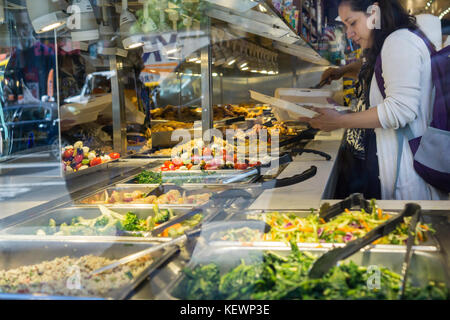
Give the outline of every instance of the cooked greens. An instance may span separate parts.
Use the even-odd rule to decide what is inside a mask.
[[[143,172],[136,176],[136,182],[139,184],[158,184],[162,183],[162,177],[161,172],[145,171],[143,171]]]
[[[380,286],[371,289],[368,283],[372,274],[366,267],[359,266],[352,262],[333,267],[326,276],[321,279],[308,279],[308,272],[316,257],[306,252],[301,252],[293,241],[291,244],[292,250],[289,256],[285,257],[269,251],[264,253],[263,262],[248,263],[243,262],[231,270],[222,274],[217,264],[200,265],[192,269],[184,269],[185,277],[173,293],[177,298],[190,300],[243,299],[269,300],[292,299],[314,300],[319,299],[364,299],[387,300],[399,299],[401,288],[401,276],[383,267],[379,267],[380,273]],[[404,299],[449,299],[448,292],[444,284],[431,282],[422,288],[407,286]]]

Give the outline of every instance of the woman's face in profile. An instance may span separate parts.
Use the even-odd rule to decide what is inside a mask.
[[[372,30],[368,26],[368,22],[369,16],[365,12],[359,11],[353,11],[348,3],[344,3],[339,6],[339,15],[346,28],[347,37],[362,47],[362,49],[370,48],[372,44]]]

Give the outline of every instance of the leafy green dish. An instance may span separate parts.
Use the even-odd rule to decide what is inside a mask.
[[[136,176],[134,180],[137,184],[151,184],[172,183],[177,185],[188,184],[218,183],[223,179],[229,177],[234,172],[228,173],[224,173],[213,171],[191,172],[161,172],[145,171]],[[254,177],[250,176],[246,181],[250,181]]]
[[[243,261],[238,266],[222,275],[217,264],[200,265],[192,269],[187,268],[183,270],[185,277],[173,292],[174,297],[189,300],[229,300],[233,299],[238,300],[279,300],[283,299],[320,300],[338,299],[343,300],[363,299],[380,300],[394,300],[400,297],[402,279],[400,275],[380,266],[380,285],[369,286],[373,272],[369,272],[368,268],[359,266],[352,262],[333,267],[322,279],[308,279],[308,271],[316,257],[306,252],[300,252],[296,244],[291,242],[292,251],[286,258],[270,251],[264,253],[263,262],[259,262],[247,264]],[[428,299],[439,300],[449,299],[448,291],[443,283],[430,282],[423,288],[407,286],[404,298],[409,300],[413,299],[422,300]]]

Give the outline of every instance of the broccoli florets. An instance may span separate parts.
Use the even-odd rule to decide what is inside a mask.
[[[158,212],[157,212],[154,217],[154,220],[156,224],[161,224],[168,221],[172,216],[172,215],[171,211],[167,210],[163,210]]]
[[[109,222],[109,218],[106,216],[102,216],[102,217],[97,219],[94,225],[94,227],[102,227],[106,226]]]
[[[142,230],[142,225],[140,220],[137,216],[137,215],[131,212],[128,212],[125,217],[125,218],[122,222],[122,226],[124,230],[129,231],[138,231]],[[145,224],[145,219],[144,222]]]

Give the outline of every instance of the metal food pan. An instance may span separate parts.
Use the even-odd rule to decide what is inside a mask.
[[[281,210],[241,210],[239,211],[230,209],[226,211],[226,216],[225,220],[229,222],[234,221],[246,220],[255,216],[261,216],[273,212],[294,214],[300,218],[305,218],[312,212],[308,210],[289,210],[285,209]],[[429,251],[436,251],[437,245],[433,236],[430,232],[427,240],[419,245],[413,247],[413,248]],[[299,243],[299,245],[304,245],[310,247],[316,247],[319,245],[324,247],[330,249],[334,246],[343,246],[346,244],[340,243]],[[270,241],[262,241],[258,242],[252,242],[252,245],[257,246],[264,246],[270,243],[270,246],[288,246],[284,242]],[[406,247],[405,245],[396,245],[379,244],[375,245],[371,245],[370,248],[389,250],[393,248]],[[234,241],[213,241],[214,245],[239,245],[243,243]],[[390,210],[384,212],[395,216],[400,212]]]
[[[117,163],[122,159],[114,159],[104,163],[75,172],[65,172],[64,177],[69,180],[75,178],[89,174],[90,174],[103,170],[108,169],[113,163]]]
[[[74,202],[77,205],[96,205],[100,204],[105,205],[112,205],[118,203],[106,203],[106,192],[109,198],[113,191],[131,193],[134,191],[141,191],[145,193],[149,193],[160,185],[154,184],[156,185],[143,185],[145,186],[138,185],[130,186],[110,187],[85,197]]]
[[[286,257],[292,250],[288,247],[244,247],[238,246],[234,247],[230,246],[226,247],[213,247],[207,246],[197,254],[193,256],[187,267],[192,268],[201,265],[206,265],[212,263],[217,264],[222,275],[239,265],[244,261],[248,264],[258,262],[262,262],[263,255],[267,250]],[[430,281],[435,281],[444,282],[449,289],[450,287],[448,279],[449,267],[446,265],[439,252],[414,251],[408,273],[412,286],[423,287]],[[363,266],[383,266],[394,272],[401,274],[402,266],[406,252],[405,248],[399,248],[391,251],[381,249],[368,251],[361,251],[353,255],[341,263],[352,261],[358,265]],[[157,299],[179,299],[175,295],[177,289],[181,283],[185,278],[185,274],[181,273],[178,277],[168,285],[166,289],[158,295]],[[310,248],[300,247],[299,249],[304,252],[308,252],[318,257],[328,250],[325,248]]]
[[[162,172],[162,183],[165,184],[220,184],[223,179],[242,173],[242,170],[228,170],[200,170],[178,171]],[[241,183],[252,183],[259,177],[256,175],[250,177]],[[122,183],[123,184],[138,184],[135,176],[129,180]],[[196,182],[191,180],[196,179]]]
[[[14,225],[1,231],[0,234],[5,235],[13,235],[18,236],[22,235],[29,236],[34,236],[35,239],[49,239],[54,237],[58,239],[63,238],[67,236],[52,236],[54,235],[40,236],[36,235],[38,230],[48,226],[49,220],[53,218],[58,226],[64,223],[70,224],[72,219],[73,218],[79,216],[88,219],[96,218],[101,215],[100,210],[94,207],[69,207],[55,210],[37,217]],[[128,212],[134,212],[139,218],[144,219],[155,214],[153,208],[154,207],[134,205],[136,206],[118,206],[113,208],[113,211],[124,215]],[[170,238],[134,237],[112,236],[70,236],[71,238],[88,239],[120,239],[123,241],[160,241],[166,241]],[[171,208],[176,215],[180,215],[193,210],[193,207],[186,207],[182,208]],[[213,215],[214,210],[206,208],[204,210],[204,221],[207,221]],[[164,209],[166,208],[160,205],[159,209]]]
[[[178,190],[182,196],[184,193],[186,197],[197,194],[209,193],[213,192],[202,188],[189,188],[172,185],[120,185],[115,187],[111,187],[79,200],[75,202],[76,205],[89,206],[101,204],[109,206],[124,205],[144,205],[151,206],[154,204],[134,203],[132,201],[112,202],[110,201],[106,202],[106,199],[110,197],[113,192],[126,193],[131,193],[135,191],[140,191],[149,196],[153,195],[157,197],[167,193],[172,190]],[[184,207],[204,204],[202,203],[178,203],[176,204],[159,204],[168,207]]]
[[[110,259],[118,259],[155,245],[158,243],[121,243],[98,241],[37,241],[11,240],[7,238],[2,238],[0,242],[0,270],[9,270],[24,266],[37,264],[60,257],[68,256],[74,258],[79,258],[86,255],[93,255],[103,257]],[[153,260],[152,264],[143,271],[127,285],[119,289],[110,290],[106,296],[97,296],[81,297],[76,295],[76,290],[75,288],[73,296],[59,296],[24,294],[18,294],[0,293],[0,299],[42,299],[49,300],[72,299],[125,299],[131,297],[135,292],[138,287],[147,277],[152,276],[170,259],[179,252],[179,248],[172,248],[159,251],[152,253]],[[152,296],[157,293],[146,292]]]

